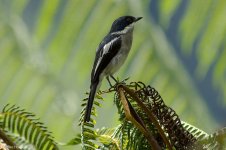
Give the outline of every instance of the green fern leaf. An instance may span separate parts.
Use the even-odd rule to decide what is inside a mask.
[[[97,137],[97,133],[94,128],[94,126],[96,123],[96,122],[93,118],[93,116],[97,116],[96,109],[96,107],[101,107],[101,105],[100,101],[103,101],[103,99],[100,94],[102,93],[100,91],[96,96],[94,100],[94,103],[91,114],[90,122],[88,122],[84,123],[84,116],[86,108],[86,106],[88,98],[83,99],[83,103],[81,105],[83,108],[81,112],[80,121],[79,119],[79,124],[81,127],[81,139],[80,141],[82,144],[83,149],[97,149],[99,146],[93,142],[95,141]],[[77,138],[75,138],[68,143],[70,144],[75,144],[79,143]]]
[[[202,140],[208,137],[209,135],[205,132],[200,129],[198,129],[198,128],[194,126],[189,124],[189,123],[182,121],[182,124],[185,129],[186,130],[192,134],[197,140]]]
[[[3,109],[1,114],[3,119],[2,120],[2,128],[8,132],[15,140],[16,143],[17,141],[20,146],[20,144],[24,144],[26,145],[31,144],[39,150],[54,150],[58,149],[57,144],[54,140],[53,136],[51,136],[51,134],[43,124],[43,123],[39,122],[39,119],[35,118],[35,115],[29,112],[26,112],[25,110],[15,106],[15,105],[9,106],[11,105],[6,105]]]

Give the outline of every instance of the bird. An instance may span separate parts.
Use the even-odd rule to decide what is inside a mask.
[[[119,69],[124,63],[128,55],[132,45],[133,37],[134,24],[138,21],[144,17],[124,16],[122,16],[118,18],[113,22],[109,32],[108,33],[103,39],[96,50],[96,53],[91,74],[91,79],[90,90],[88,100],[84,117],[84,122],[89,122],[91,114],[94,98],[96,94],[96,93],[99,89],[102,81],[105,76],[110,85],[111,87],[111,81],[110,83],[109,77],[111,77],[116,83],[117,81],[113,76],[114,73],[119,70]]]

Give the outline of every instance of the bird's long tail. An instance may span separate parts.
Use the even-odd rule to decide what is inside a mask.
[[[84,122],[89,122],[90,120],[91,113],[94,99],[98,86],[98,83],[100,82],[95,82],[97,83],[92,83],[90,89],[90,91],[88,101],[86,108],[86,110],[84,118]]]

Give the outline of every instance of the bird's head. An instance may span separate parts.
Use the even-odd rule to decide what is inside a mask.
[[[111,27],[110,33],[119,32],[125,33],[133,29],[134,25],[134,23],[135,23],[139,20],[143,18],[141,17],[125,16],[121,16],[123,17],[120,17],[114,21]]]

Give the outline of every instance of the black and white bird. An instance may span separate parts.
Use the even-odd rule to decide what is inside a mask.
[[[84,120],[84,122],[89,122],[93,103],[95,95],[101,84],[102,80],[105,76],[110,84],[111,84],[109,80],[109,76],[113,78],[115,80],[113,76],[114,73],[122,66],[126,59],[130,50],[132,45],[133,35],[134,24],[143,17],[123,16],[115,20],[112,25],[110,31],[104,38],[97,49],[96,52],[95,60],[93,66],[91,76],[91,80],[90,91],[87,105]]]

